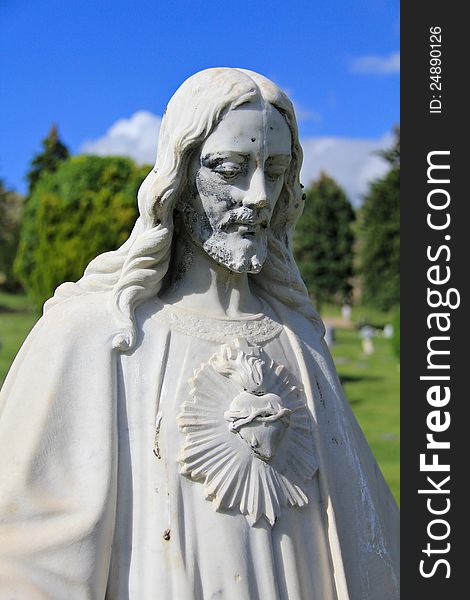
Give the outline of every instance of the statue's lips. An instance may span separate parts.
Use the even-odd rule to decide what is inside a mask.
[[[254,236],[259,233],[261,228],[264,228],[264,225],[260,223],[238,222],[232,222],[225,228],[228,233],[235,232],[242,236]]]
[[[254,235],[259,232],[260,227],[257,225],[253,226],[253,225],[240,224],[238,227],[238,233],[241,235]]]

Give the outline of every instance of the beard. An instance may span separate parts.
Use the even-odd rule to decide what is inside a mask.
[[[260,230],[254,238],[246,239],[237,232],[214,231],[202,246],[206,253],[218,263],[224,266],[230,270],[237,273],[258,273],[260,272],[267,257],[267,235],[266,230]]]
[[[191,207],[186,205],[181,213],[184,226],[192,241],[201,248],[214,260],[221,265],[236,273],[260,273],[267,257],[267,226],[265,222],[261,227],[255,219],[253,211],[242,207],[231,210],[218,223],[211,223],[207,215],[200,215]],[[243,231],[244,227],[249,231]]]

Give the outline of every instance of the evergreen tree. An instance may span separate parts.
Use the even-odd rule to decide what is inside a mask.
[[[349,299],[352,291],[351,280],[353,273],[353,253],[354,237],[352,226],[355,216],[354,211],[342,188],[328,175],[322,172],[319,178],[307,191],[304,212],[297,225],[294,238],[294,252],[303,278],[318,306],[325,302],[343,302]]]
[[[3,182],[0,179],[0,285],[8,290],[13,290],[18,286],[18,282],[13,274],[13,262],[17,249],[19,238],[22,210],[23,199],[20,195],[6,189]]]
[[[31,194],[42,173],[52,173],[57,169],[61,162],[65,161],[69,155],[69,151],[59,138],[56,124],[52,124],[49,132],[46,138],[42,142],[43,150],[32,159],[31,164],[31,168],[27,175],[29,186],[29,194]]]
[[[390,163],[390,170],[384,177],[372,183],[363,203],[361,219],[362,239],[362,266],[364,293],[364,301],[382,310],[388,310],[399,304],[400,294],[399,265],[400,261],[400,133],[398,128],[395,128],[395,141],[392,148],[380,154]]]
[[[43,172],[26,205],[15,269],[29,296],[38,307],[51,296],[58,285],[65,281],[76,281],[82,276],[84,269],[90,260],[102,252],[115,249],[126,240],[137,216],[137,190],[151,167],[136,167],[132,160],[119,157],[75,156],[62,163],[54,173]]]
[[[35,156],[31,162],[31,170],[27,173],[28,185],[28,195],[25,200],[24,207],[24,220],[20,233],[21,243],[19,247],[19,256],[17,256],[13,265],[13,271],[16,276],[24,285],[28,286],[34,271],[35,265],[34,253],[39,241],[39,231],[35,221],[37,214],[37,203],[34,198],[34,190],[44,175],[54,173],[69,156],[69,151],[59,138],[57,127],[53,122],[46,138],[42,142],[42,151]]]

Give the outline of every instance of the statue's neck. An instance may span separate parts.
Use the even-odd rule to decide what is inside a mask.
[[[219,264],[202,249],[194,244],[188,237],[178,237],[175,243],[174,259],[171,268],[171,281],[168,287],[161,297],[164,302],[176,306],[194,311],[207,316],[237,318],[255,314],[261,311],[261,302],[251,291],[248,275],[244,273],[236,273]]]

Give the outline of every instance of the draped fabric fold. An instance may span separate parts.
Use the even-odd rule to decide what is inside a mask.
[[[105,303],[91,296],[71,300],[47,313],[32,331],[13,364],[1,393],[0,410],[0,599],[93,600],[104,597],[111,553],[116,497],[116,399],[115,354],[110,350],[114,327]]]
[[[126,438],[133,433],[123,424],[127,408],[119,404],[119,398],[151,397],[158,402],[169,341],[168,328],[152,318],[156,306],[149,302],[138,310],[138,322],[142,332],[136,351],[119,357],[111,348],[115,328],[107,303],[107,294],[91,294],[67,300],[51,310],[35,326],[13,364],[0,397],[0,600],[65,600],[102,600],[106,597],[127,600],[123,595],[111,595],[110,570],[127,568],[113,556],[113,544],[136,544],[125,524],[125,510],[132,510],[133,478],[131,459],[126,450]],[[328,349],[309,321],[271,298],[265,298],[287,333],[314,423],[313,437],[318,464],[319,492],[327,514],[327,536],[338,600],[398,600],[398,511],[394,501],[340,387]],[[154,433],[156,403],[149,412],[153,421],[146,425],[149,439]],[[122,479],[122,472],[130,471],[127,480]],[[147,600],[131,596],[129,600]]]

